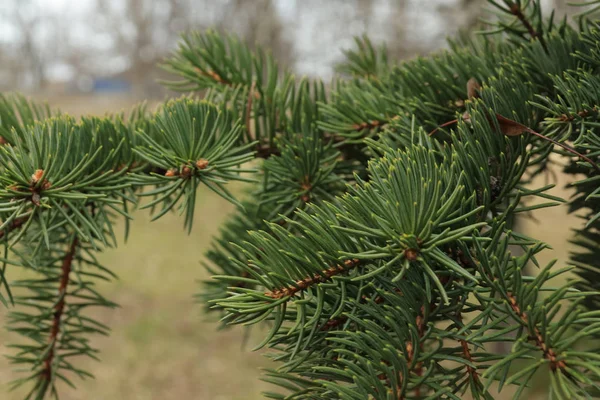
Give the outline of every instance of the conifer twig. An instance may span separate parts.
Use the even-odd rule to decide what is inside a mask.
[[[326,282],[334,276],[346,272],[360,264],[360,260],[356,259],[349,260],[345,260],[343,264],[333,266],[319,274],[314,275],[303,279],[296,282],[295,285],[266,292],[265,296],[275,299],[280,299],[286,297],[290,297],[316,284]]]
[[[351,127],[355,130],[358,131],[365,129],[373,129],[378,128],[380,129],[388,123],[388,121],[373,120],[369,121],[368,121],[357,124],[355,124]]]
[[[576,117],[575,115],[579,116],[581,118],[586,118],[590,113],[591,112],[598,112],[598,108],[595,106],[590,109],[592,110],[585,110],[579,111],[575,114],[569,114],[571,115],[563,114],[558,119],[562,122],[569,122],[573,121]]]
[[[277,147],[269,145],[270,144],[258,144],[256,150],[256,156],[263,159],[266,159],[274,155],[277,156],[281,154],[281,152]]]
[[[421,340],[425,333],[426,322],[425,319],[424,306],[422,306],[420,311],[415,320],[419,337],[418,346],[419,344],[419,353],[422,353],[423,348]],[[414,360],[414,349],[412,343],[408,342],[406,346],[408,354],[407,355],[407,362],[410,366]],[[414,371],[418,377],[422,376],[423,372],[423,367],[422,362],[418,362],[415,364]],[[414,389],[416,398],[421,398],[421,389],[419,384]]]
[[[205,76],[210,78],[216,82],[227,86],[232,86],[233,84],[229,80],[222,78],[219,74],[212,70],[210,70],[204,71],[199,68],[196,67],[196,71],[197,71],[199,75]]]
[[[498,113],[495,113],[495,118],[502,134],[511,137],[520,135],[524,132],[529,133],[562,148],[568,152],[591,164],[596,170],[600,171],[600,167],[592,160],[588,157],[567,145],[557,141],[511,119],[505,117]],[[442,124],[427,134],[431,136],[437,132],[441,127],[445,127],[457,123],[458,119],[452,120]],[[461,117],[465,121],[470,120],[470,115],[466,113]],[[488,116],[488,122],[492,123],[492,119]]]
[[[19,218],[15,218],[7,228],[8,229],[0,231],[0,239],[3,239],[6,233],[10,233],[11,231],[19,228],[25,224],[28,221],[29,217],[21,217]]]
[[[69,283],[69,278],[72,268],[72,264],[78,243],[77,237],[75,236],[66,255],[63,259],[61,270],[61,276],[58,290],[59,300],[54,307],[54,313],[48,341],[50,348],[46,355],[41,375],[45,380],[49,382],[52,380],[53,370],[52,364],[55,357],[56,344],[61,326],[61,319],[64,311],[65,303],[65,298]]]
[[[460,339],[459,342],[462,348],[463,355],[464,359],[468,361],[469,363],[473,363],[472,355],[470,351],[468,342],[464,339]],[[466,366],[468,374],[473,378],[473,381],[478,382],[479,380],[479,375],[476,369],[467,364]],[[462,325],[462,316],[460,312],[456,315],[458,320]]]
[[[508,293],[507,295],[511,309],[515,312],[530,332],[530,338],[534,340],[538,348],[542,351],[544,356],[550,363],[550,367],[553,372],[559,369],[567,376],[571,375],[566,370],[567,364],[562,360],[557,360],[557,355],[553,348],[547,345],[540,330],[535,325],[533,331],[531,331],[527,313],[521,309],[514,294]]]
[[[250,87],[248,92],[248,96],[246,105],[246,109],[245,122],[249,137],[251,137],[251,131],[250,126],[251,120],[251,116],[253,101],[253,95],[255,88],[255,81],[253,81],[251,86]]]
[[[517,18],[527,30],[531,38],[535,40],[536,38],[540,43],[544,49],[545,52],[548,53],[548,49],[545,41],[542,35],[537,31],[535,29],[530,22],[525,16],[522,11],[521,7],[516,3],[512,3],[509,9],[512,14],[517,17]]]

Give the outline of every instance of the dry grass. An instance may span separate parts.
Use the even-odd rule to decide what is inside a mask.
[[[95,344],[101,351],[102,363],[82,360],[80,366],[95,373],[96,379],[82,382],[77,391],[65,390],[63,399],[223,399],[247,399],[260,398],[258,393],[266,387],[258,379],[259,367],[268,365],[266,360],[258,354],[241,349],[242,331],[238,329],[217,332],[215,324],[202,315],[202,307],[194,302],[193,295],[198,289],[197,279],[208,278],[200,263],[204,251],[220,225],[232,210],[232,206],[224,202],[210,191],[203,191],[199,197],[198,217],[191,235],[184,234],[181,217],[170,215],[151,223],[147,212],[137,212],[128,243],[101,255],[100,260],[119,275],[119,281],[100,285],[100,291],[121,306],[118,310],[98,310],[94,316],[112,328],[111,337],[95,339]],[[0,381],[4,383],[16,377],[4,360],[0,365]],[[12,342],[7,333],[1,336],[3,344]],[[8,395],[8,399],[21,399],[19,395]],[[8,276],[13,278],[19,272],[12,270]],[[2,353],[6,354],[9,350],[2,346]]]

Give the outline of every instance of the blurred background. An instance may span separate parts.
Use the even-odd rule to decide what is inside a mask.
[[[156,80],[171,78],[157,66],[175,48],[180,33],[187,30],[213,28],[237,33],[248,42],[270,48],[280,63],[295,70],[297,74],[331,79],[336,63],[343,59],[342,49],[352,47],[353,36],[367,33],[375,43],[386,41],[391,59],[403,59],[425,54],[445,46],[445,38],[462,30],[474,30],[486,4],[484,0],[44,0],[0,0],[0,91],[20,91],[73,115],[96,114],[126,110],[136,102],[147,99],[151,105],[175,95],[160,86]],[[101,363],[82,361],[83,366],[95,374],[96,379],[77,383],[79,390],[65,390],[62,399],[110,399],[121,400],[208,399],[213,400],[258,399],[267,385],[259,381],[259,368],[268,366],[267,360],[242,345],[242,330],[217,331],[192,298],[198,287],[195,279],[207,278],[201,264],[204,250],[234,207],[207,191],[202,191],[193,232],[189,236],[184,233],[182,220],[173,214],[150,224],[147,212],[137,212],[128,243],[103,255],[101,261],[120,276],[119,281],[100,288],[107,297],[121,305],[119,310],[98,312],[97,318],[112,327],[112,337],[93,339],[100,350]],[[523,230],[555,246],[546,259],[558,258],[564,265],[569,251],[565,246],[570,233],[564,226],[577,226],[576,218],[567,216],[566,206],[536,211],[536,219],[555,221],[541,231],[534,219],[523,221]],[[0,359],[0,399],[21,399],[22,395],[7,393],[7,383],[16,377],[5,359]],[[571,11],[564,0],[543,0],[546,11],[556,7],[558,16]],[[0,352],[7,355],[10,336],[2,331],[0,335]],[[560,191],[566,182],[559,174],[556,178]]]

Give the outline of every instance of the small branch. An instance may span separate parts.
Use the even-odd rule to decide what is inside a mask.
[[[406,355],[407,365],[409,368],[408,373],[413,372],[420,377],[423,373],[423,369],[422,362],[417,362],[413,368],[411,368],[411,364],[413,363],[415,354],[413,345],[411,341],[407,341],[405,344],[406,348]],[[417,327],[419,338],[419,352],[421,352],[422,348],[421,340],[424,335],[426,325],[424,317],[424,306],[422,306],[420,311],[415,320]],[[404,376],[399,372],[399,386],[397,390],[398,395],[397,399],[402,400],[406,399],[402,392],[402,386],[404,383]],[[421,387],[419,385],[414,388],[414,394],[416,398],[421,398]],[[384,379],[386,374],[382,374],[379,379]]]
[[[246,128],[250,137],[252,136],[251,133],[250,125],[251,121],[251,116],[253,101],[253,95],[255,88],[255,82],[253,81],[248,93],[248,97],[247,101],[246,108],[245,122]]]
[[[359,131],[366,129],[370,129],[381,128],[386,125],[389,121],[370,120],[372,121],[363,122],[359,124],[354,124],[352,127],[354,130]]]
[[[423,349],[421,340],[424,335],[426,325],[424,315],[424,306],[422,306],[420,311],[415,320],[419,337],[419,354]],[[409,365],[413,363],[414,357],[414,349],[411,341],[406,343],[407,355],[407,362]],[[414,371],[417,376],[422,376],[423,370],[422,362],[417,362],[414,368]],[[420,384],[414,388],[416,398],[421,398],[421,391]]]
[[[55,355],[56,342],[60,331],[62,317],[65,305],[65,298],[69,282],[69,278],[72,267],[72,264],[78,242],[77,237],[75,237],[72,242],[69,249],[62,262],[61,274],[58,292],[60,299],[54,307],[54,314],[48,341],[50,348],[44,360],[44,365],[40,375],[49,382],[52,378],[53,373],[52,369],[52,365]]]
[[[591,110],[585,110],[577,112],[576,115],[582,118],[585,118],[593,112],[593,113],[597,113],[598,111],[597,107],[593,107]],[[564,122],[569,122],[573,121],[576,117],[575,114],[568,115],[564,114],[562,114],[558,119],[559,121]]]
[[[527,30],[532,39],[536,39],[540,41],[540,43],[544,49],[545,52],[548,53],[548,49],[544,39],[542,35],[534,29],[530,22],[529,22],[523,13],[521,8],[518,4],[514,3],[510,7],[510,12],[519,19],[519,20]]]
[[[19,228],[25,224],[28,221],[29,217],[23,217],[19,218],[15,218],[8,227],[4,230],[0,231],[0,239],[3,239],[6,233],[10,233],[10,232]]]
[[[440,125],[430,132],[429,133],[428,135],[431,136],[437,132],[440,128],[442,128],[458,123],[458,119],[453,119],[455,120],[448,121]]]
[[[414,360],[415,353],[413,345],[411,341],[407,341],[405,345],[407,365],[409,369],[408,373],[413,372],[418,376],[422,376],[423,372],[422,362],[417,362],[414,369],[410,367]],[[415,320],[417,327],[419,338],[419,352],[421,352],[422,348],[421,340],[424,335],[426,325],[424,317],[424,306],[422,306],[420,311]],[[399,376],[399,387],[397,387],[397,391],[398,395],[397,400],[406,400],[405,396],[402,393],[402,386],[404,383],[404,377],[400,371]],[[416,398],[421,398],[421,389],[419,385],[414,388]],[[386,380],[389,385],[390,379],[383,373],[377,376],[379,380]],[[379,298],[383,302],[382,298],[379,297],[374,300],[378,303]]]
[[[465,339],[460,339],[459,342],[461,345],[463,352],[463,358],[473,364],[473,359],[469,347],[468,343]],[[476,370],[477,369],[470,366],[471,365],[466,365],[468,374],[472,377],[474,382],[479,382],[479,375]],[[459,311],[457,317],[458,321],[462,324],[462,316]]]
[[[468,344],[465,340],[461,339],[460,342],[461,345],[463,350],[463,355],[466,360],[472,363],[473,361],[472,356],[470,352]],[[469,374],[473,377],[474,381],[478,381],[478,374],[475,368],[474,368],[469,365],[467,365],[467,370]]]
[[[581,159],[591,164],[592,167],[599,171],[600,171],[600,167],[593,160],[574,149],[564,144],[537,132],[531,129],[527,128],[526,132],[527,132],[562,148],[568,152],[577,156]]]
[[[256,157],[266,159],[274,155],[278,157],[281,153],[279,149],[277,147],[268,145],[269,144],[258,144],[256,150]]]
[[[316,274],[312,276],[296,282],[294,286],[290,286],[285,288],[277,289],[265,293],[266,296],[275,299],[280,299],[286,297],[290,297],[316,284],[326,282],[334,276],[346,272],[360,264],[360,260],[356,259],[345,260],[343,265],[336,265],[324,271],[320,274]]]
[[[227,86],[233,86],[232,82],[229,81],[223,78],[218,74],[214,71],[210,70],[204,71],[199,68],[196,68],[196,72],[197,71],[199,75],[205,76],[210,78],[216,82]]]
[[[538,132],[518,122],[505,117],[498,113],[495,113],[495,118],[501,133],[509,137],[518,136],[525,132],[533,135],[562,148],[568,152],[577,156],[581,159],[591,164],[596,170],[600,171],[600,167],[592,160],[588,157],[565,144],[557,141]],[[451,120],[439,126],[442,127],[457,123],[458,120]],[[465,121],[470,121],[470,115],[465,112],[461,118]],[[487,114],[486,118],[490,124],[495,124],[491,116]],[[439,127],[429,133],[429,137],[438,131]]]
[[[246,288],[247,286],[247,282],[243,281],[241,281],[233,285],[233,287],[240,288]],[[241,278],[248,278],[250,275],[251,274],[244,270],[240,275]]]
[[[554,350],[546,344],[541,333],[537,327],[534,327],[533,333],[530,330],[530,338],[534,340],[537,346],[543,353],[544,357],[550,361],[550,367],[553,372],[559,369],[567,376],[571,376],[566,369],[567,366],[565,362],[561,360],[557,360],[557,356]],[[511,309],[517,314],[529,331],[529,322],[527,313],[521,310],[519,306],[516,298],[512,293],[508,293],[508,297]]]
[[[301,196],[301,200],[305,203],[309,202],[311,197],[312,184],[311,184],[309,176],[305,176],[301,182],[300,183],[301,187],[304,192]]]

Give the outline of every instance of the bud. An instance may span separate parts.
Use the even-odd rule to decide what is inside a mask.
[[[41,169],[37,169],[31,177],[32,181],[33,184],[37,184],[43,175],[44,171]]]
[[[195,165],[196,165],[197,168],[201,170],[206,169],[209,164],[209,161],[205,159],[202,158],[198,160]]]
[[[404,251],[404,254],[407,260],[413,262],[411,261],[416,261],[416,260],[418,256],[418,250],[410,248]]]

